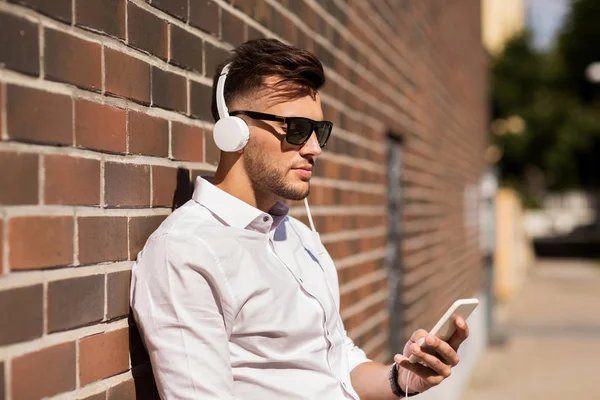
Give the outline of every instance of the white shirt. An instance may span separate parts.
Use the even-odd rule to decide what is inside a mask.
[[[132,269],[131,306],[150,357],[161,399],[329,399],[359,399],[350,381],[350,371],[368,358],[348,337],[339,313],[339,287],[334,263],[314,233],[301,222],[287,215],[288,207],[279,202],[266,214],[221,190],[202,178],[198,178],[192,200],[173,212],[148,240]]]

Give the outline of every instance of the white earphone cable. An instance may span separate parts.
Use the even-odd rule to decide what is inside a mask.
[[[309,221],[310,226],[312,231],[315,232],[316,232],[316,230],[313,221],[309,206],[307,199],[308,198],[304,198],[304,203],[306,208],[307,214]]]
[[[410,380],[411,371],[409,371],[407,375],[406,381],[405,384],[405,389],[406,397],[404,398],[408,398],[409,396],[409,378]]]

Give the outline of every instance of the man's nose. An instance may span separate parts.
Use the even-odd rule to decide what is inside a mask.
[[[319,144],[317,136],[315,132],[312,132],[310,138],[309,136],[309,140],[305,143],[300,152],[303,154],[313,154],[317,156],[321,154],[322,152],[321,146]]]

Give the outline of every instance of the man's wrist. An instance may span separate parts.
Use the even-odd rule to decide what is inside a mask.
[[[391,389],[393,394],[399,398],[403,398],[407,397],[407,393],[402,389],[399,380],[399,367],[397,363],[393,363],[389,372],[389,377]],[[415,395],[419,392],[412,392],[414,393],[409,393],[409,395]]]

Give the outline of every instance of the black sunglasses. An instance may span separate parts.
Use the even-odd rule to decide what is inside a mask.
[[[280,122],[287,124],[286,133],[286,140],[289,144],[300,146],[305,144],[311,136],[314,131],[316,134],[318,142],[321,148],[325,147],[331,133],[333,125],[331,121],[316,121],[302,117],[284,117],[265,113],[250,111],[235,111],[230,113],[230,116],[245,115],[253,119]]]

